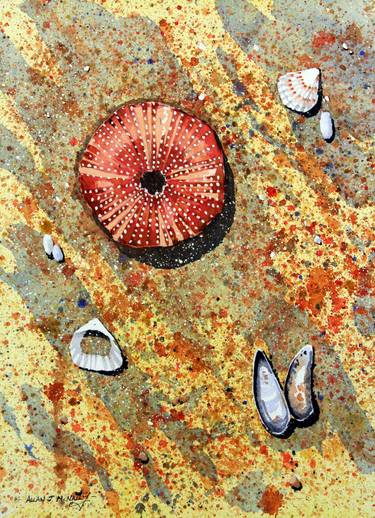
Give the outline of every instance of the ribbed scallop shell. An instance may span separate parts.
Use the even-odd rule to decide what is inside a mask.
[[[254,364],[253,387],[254,397],[258,412],[262,423],[268,432],[276,436],[282,436],[287,432],[291,418],[287,403],[285,399],[284,393],[265,353],[259,350],[255,354]]]
[[[278,91],[283,104],[292,110],[303,113],[306,113],[315,107],[319,99],[320,74],[320,70],[316,68],[312,68],[310,69],[288,73],[280,77],[278,81]]]
[[[305,345],[296,355],[290,363],[285,385],[285,395],[291,414],[297,421],[301,422],[311,418],[315,412],[312,391],[312,373],[314,357],[312,345]]]

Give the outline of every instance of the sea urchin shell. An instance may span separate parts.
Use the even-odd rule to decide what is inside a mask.
[[[226,165],[224,155],[215,133],[206,123],[176,108],[157,102],[144,102],[123,106],[113,113],[95,132],[88,144],[79,163],[79,174],[81,190],[95,217],[117,243],[131,249],[167,248],[199,235],[223,210],[225,198]]]

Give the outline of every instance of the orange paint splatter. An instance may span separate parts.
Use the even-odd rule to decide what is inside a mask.
[[[85,431],[85,429],[78,423],[73,423],[72,425],[72,429],[74,432],[78,432]]]
[[[50,401],[56,403],[62,399],[64,395],[64,385],[60,382],[56,382],[51,384],[44,390],[44,392]]]
[[[260,453],[263,455],[267,456],[268,454],[268,450],[266,445],[261,445],[259,449]]]
[[[288,469],[293,469],[297,467],[298,465],[298,464],[293,458],[289,452],[285,452],[281,454],[282,456],[283,466]]]
[[[276,515],[281,507],[283,500],[283,495],[272,485],[267,487],[262,496],[258,504],[259,507],[266,513],[272,515]]]

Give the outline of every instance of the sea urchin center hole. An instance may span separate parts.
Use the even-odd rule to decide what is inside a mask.
[[[143,174],[140,180],[141,187],[147,190],[149,194],[154,195],[159,192],[162,192],[164,186],[166,182],[164,175],[159,171],[148,171]]]

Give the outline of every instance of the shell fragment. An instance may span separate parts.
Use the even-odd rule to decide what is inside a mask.
[[[76,330],[73,335],[70,346],[70,351],[73,363],[83,369],[98,372],[107,373],[112,373],[122,368],[124,363],[124,357],[118,344],[114,337],[106,328],[99,319],[95,318]],[[90,354],[83,352],[81,345],[82,340],[89,331],[104,335],[109,341],[111,345],[108,355]]]

